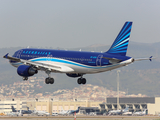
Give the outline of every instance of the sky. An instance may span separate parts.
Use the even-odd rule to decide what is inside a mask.
[[[151,43],[160,42],[159,36],[160,32],[160,0],[0,0],[0,48],[16,47],[20,47],[35,46],[33,47],[71,48],[84,47],[97,44],[106,45],[112,44],[120,30],[126,21],[132,21],[133,23],[130,39],[130,41],[136,42],[147,43]]]

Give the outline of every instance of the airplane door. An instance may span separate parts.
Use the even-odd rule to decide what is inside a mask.
[[[19,58],[20,58],[20,56],[23,51],[24,50],[19,50],[17,53],[16,57]]]
[[[53,55],[48,54],[46,60],[49,61],[50,61],[50,60],[52,56]]]
[[[98,56],[96,60],[96,64],[97,66],[101,66],[101,60],[103,56],[104,55],[98,55]]]

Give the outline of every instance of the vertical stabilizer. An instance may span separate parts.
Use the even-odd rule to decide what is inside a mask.
[[[110,48],[106,53],[115,54],[123,56],[126,56],[126,54],[128,46],[130,36],[132,24],[132,22],[126,22],[123,27],[119,33],[117,37]]]
[[[129,106],[125,106],[127,107],[122,111],[124,112],[128,112],[129,110]]]
[[[12,112],[17,112],[14,107],[15,106],[11,106]]]

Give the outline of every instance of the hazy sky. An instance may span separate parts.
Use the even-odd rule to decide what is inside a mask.
[[[103,44],[108,45],[112,43],[116,37],[124,23],[127,21],[133,21],[133,24],[130,41],[150,43],[155,42],[160,42],[160,0],[0,0],[0,48],[11,47],[24,47],[28,46],[43,47],[54,47],[69,48],[84,47],[95,44]]]

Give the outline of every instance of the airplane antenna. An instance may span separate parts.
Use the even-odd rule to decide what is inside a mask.
[[[26,48],[31,48],[29,46]]]

